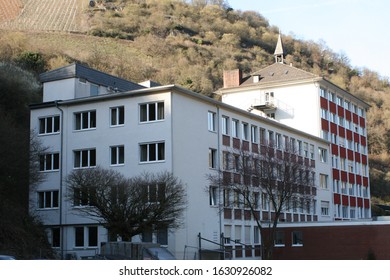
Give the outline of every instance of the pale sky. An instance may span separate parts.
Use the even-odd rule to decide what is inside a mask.
[[[252,10],[258,12],[268,20],[270,25],[279,27],[282,33],[286,35],[292,34],[295,38],[304,40],[318,42],[322,39],[334,53],[344,53],[349,59],[352,67],[360,68],[364,67],[376,72],[383,77],[390,77],[389,57],[390,53],[390,13],[390,1],[385,0],[266,0],[226,0],[234,10]]]

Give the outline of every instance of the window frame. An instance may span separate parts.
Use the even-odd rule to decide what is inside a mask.
[[[292,247],[303,247],[303,232],[301,231],[292,231],[291,236],[292,240]]]
[[[140,103],[138,107],[139,109],[139,123],[150,123],[164,121],[165,119],[165,105],[164,101],[156,101],[152,102]],[[154,114],[154,118],[150,118],[153,116],[152,113],[151,106],[154,105]],[[146,111],[143,111],[144,105]],[[161,107],[162,109],[162,116],[161,113]]]
[[[125,146],[123,145],[117,145],[113,146],[110,146],[110,165],[113,166],[121,166],[125,164]],[[114,153],[115,151],[115,157],[113,157]],[[115,159],[115,162],[113,162],[113,159]],[[122,155],[121,157],[121,153],[123,153]],[[122,158],[122,163],[121,161]]]
[[[37,194],[37,207],[39,210],[50,209],[58,209],[59,207],[60,202],[59,199],[59,190],[50,190],[48,191],[38,191]],[[49,203],[50,205],[47,204]],[[56,195],[56,199],[55,197]]]
[[[42,172],[56,172],[60,170],[60,156],[59,152],[53,152],[51,153],[44,153],[39,155],[39,171]],[[52,167],[48,167],[48,161],[50,162],[50,166]],[[51,157],[50,158],[50,159],[47,158]]]
[[[44,135],[59,134],[61,130],[61,128],[60,115],[53,115],[51,116],[39,117],[38,120],[38,135]],[[47,132],[50,130],[48,128],[49,124],[49,120],[51,120],[51,132]],[[44,128],[43,130],[41,129]]]
[[[154,142],[140,143],[139,146],[139,163],[143,164],[148,163],[164,162],[166,158],[165,155],[165,141],[157,141],[159,142]],[[155,155],[154,160],[150,153],[151,151],[151,147],[154,146]],[[143,147],[146,147],[146,160],[143,160],[144,157],[143,152]],[[162,146],[162,159],[160,159],[160,150]]]
[[[110,110],[110,127],[114,127],[123,126],[125,125],[125,107],[123,106],[117,106],[115,107],[111,107]],[[114,124],[114,119],[113,117],[115,114],[115,122]]]
[[[208,130],[211,132],[216,132],[216,113],[212,111],[208,111],[208,115],[207,113],[208,119]]]
[[[86,110],[88,111],[75,112],[73,113],[74,117],[74,131],[83,131],[96,129],[97,125],[97,114],[96,110]],[[85,119],[84,114],[87,114],[87,124],[89,124],[85,127],[84,123]]]
[[[92,168],[97,166],[97,155],[96,148],[88,148],[86,149],[81,149],[73,150],[73,168],[76,169]],[[87,159],[86,159],[88,163],[87,165],[83,165],[84,158],[83,157],[83,152],[87,152]],[[79,166],[76,166],[76,162],[77,156],[76,158],[76,153],[80,153],[79,157],[78,155],[79,161]],[[93,159],[91,156],[91,152],[94,152],[94,163],[90,161]]]

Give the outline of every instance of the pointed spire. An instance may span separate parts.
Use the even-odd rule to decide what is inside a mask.
[[[279,29],[279,34],[277,43],[274,54],[275,60],[275,62],[284,64],[284,52],[283,45],[281,37],[281,33]]]

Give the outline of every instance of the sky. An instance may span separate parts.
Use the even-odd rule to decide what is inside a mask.
[[[359,69],[366,68],[376,72],[384,78],[390,78],[390,64],[387,56],[390,52],[390,13],[390,1],[385,0],[266,0],[227,0],[229,6],[236,10],[250,10],[258,12],[267,19],[270,25],[278,27],[282,34],[289,35],[301,40],[318,42],[323,41],[334,53],[344,54],[349,58],[351,66]]]

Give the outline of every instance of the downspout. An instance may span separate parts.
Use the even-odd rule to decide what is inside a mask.
[[[221,202],[223,201],[223,193],[221,189],[221,171],[222,173],[221,164],[221,154],[222,156],[221,149],[221,137],[222,137],[220,129],[220,122],[221,118],[220,113],[220,109],[218,105],[217,107],[217,156],[217,167],[219,179],[218,178],[219,202],[219,225],[220,235],[219,233],[220,239],[220,248],[222,251],[224,243],[223,245],[222,233],[223,235],[222,226],[223,205]]]
[[[64,113],[62,109],[59,107],[58,100],[56,100],[55,103],[56,108],[60,111],[60,161],[60,165],[59,174],[60,178],[59,201],[60,201],[59,208],[59,215],[60,237],[60,241],[61,259],[64,259],[64,231],[62,218],[63,210],[63,157],[63,117]]]

